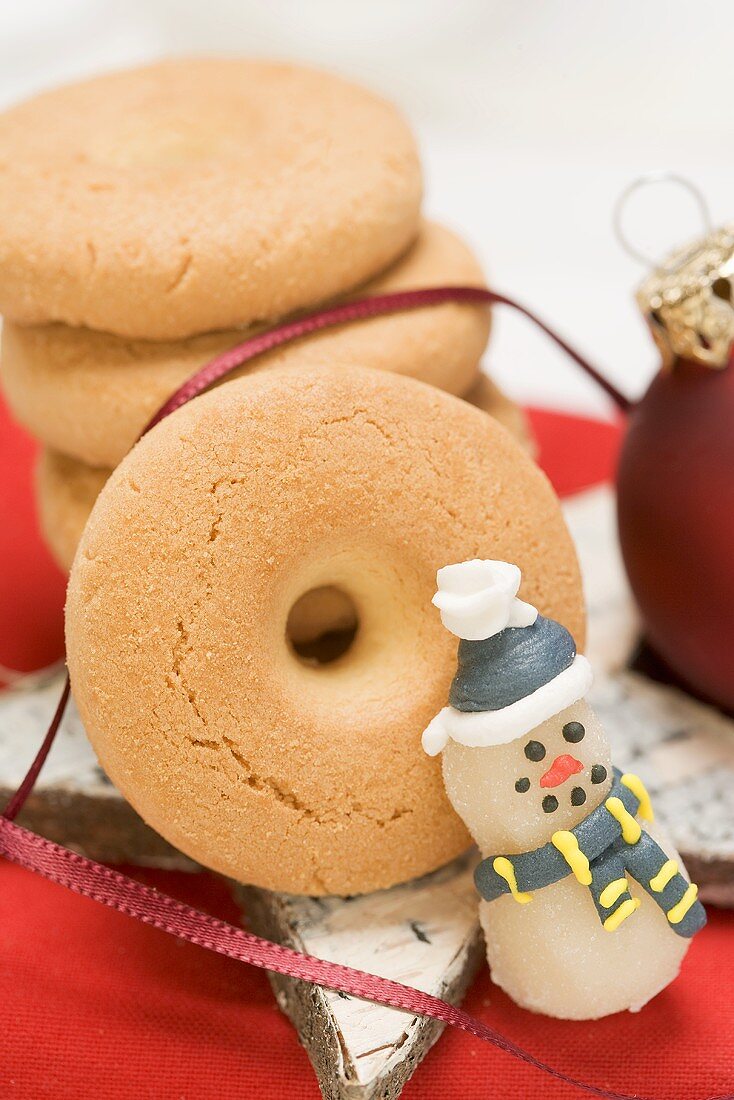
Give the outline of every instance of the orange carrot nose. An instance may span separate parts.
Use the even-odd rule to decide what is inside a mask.
[[[563,754],[556,757],[551,765],[548,769],[542,776],[540,780],[540,786],[545,788],[550,787],[555,787],[561,784],[572,775],[576,774],[583,770],[583,765],[579,760],[568,754]]]

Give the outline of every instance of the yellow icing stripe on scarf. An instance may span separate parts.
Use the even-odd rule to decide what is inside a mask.
[[[668,921],[672,924],[679,924],[697,899],[698,888],[696,884],[691,883],[688,887],[680,901],[669,910],[667,915]]]
[[[605,920],[603,926],[605,930],[612,932],[617,930],[624,920],[639,908],[641,901],[637,898],[628,898],[611,914]]]
[[[630,773],[625,773],[621,778],[621,783],[627,787],[639,800],[638,814],[644,820],[650,822],[654,822],[654,814],[650,798],[645,786],[642,781],[637,775]]]
[[[672,859],[668,859],[662,866],[659,871],[649,882],[650,888],[655,892],[662,892],[679,871],[678,862]]]
[[[554,833],[551,838],[553,844],[563,856],[579,883],[586,886],[591,885],[592,877],[588,859],[579,847],[577,839],[571,831],[559,830]]]
[[[497,874],[505,880],[508,884],[513,897],[519,904],[526,904],[532,900],[532,894],[518,891],[516,876],[513,864],[507,857],[499,856],[493,860],[493,868]]]
[[[609,883],[601,892],[599,896],[599,902],[605,908],[609,908],[616,903],[622,894],[626,892],[628,886],[626,877],[622,877]]]
[[[632,817],[626,809],[622,801],[618,797],[612,796],[605,801],[605,806],[612,816],[617,820],[621,827],[623,841],[629,844],[634,844],[639,841],[641,834],[641,827],[634,817]]]

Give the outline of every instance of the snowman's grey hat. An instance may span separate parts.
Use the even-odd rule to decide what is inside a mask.
[[[592,684],[592,671],[586,658],[577,654],[574,640],[563,625],[539,615],[534,607],[517,599],[521,576],[519,568],[506,562],[473,560],[441,569],[437,575],[439,588],[432,602],[439,607],[444,625],[460,638],[457,672],[450,689],[449,706],[443,709],[423,732],[423,746],[428,755],[437,755],[451,738],[469,747],[485,747],[511,742],[583,697]]]

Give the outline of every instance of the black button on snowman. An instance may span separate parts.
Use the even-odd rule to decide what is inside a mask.
[[[613,770],[607,740],[598,719],[584,699],[593,681],[589,661],[577,652],[569,631],[517,597],[522,575],[517,567],[506,562],[475,560],[441,568],[434,600],[445,627],[460,638],[457,670],[446,706],[423,732],[423,747],[430,756],[441,753],[447,796],[468,827],[484,856],[474,876],[482,899],[480,911],[493,978],[519,1005],[562,1018],[595,1018],[624,1009],[637,1010],[676,976],[692,935],[705,923],[705,912],[668,837],[655,826],[647,792],[638,777]]]

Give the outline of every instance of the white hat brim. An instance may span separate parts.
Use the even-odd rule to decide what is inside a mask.
[[[440,753],[450,738],[467,747],[487,747],[508,743],[528,732],[586,695],[593,682],[593,675],[590,663],[583,655],[577,655],[571,665],[549,682],[527,696],[497,711],[466,712],[448,706],[440,711],[425,730],[422,739],[424,751],[432,757]]]

